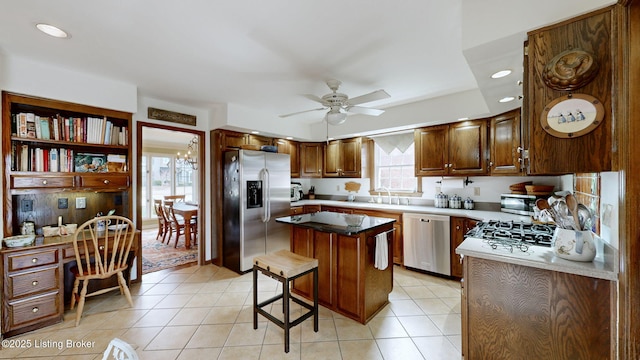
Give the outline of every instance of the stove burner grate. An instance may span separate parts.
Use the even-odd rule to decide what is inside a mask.
[[[550,247],[551,246],[555,225],[539,224],[533,224],[521,222],[507,221],[496,221],[492,220],[490,221],[480,222],[472,229],[465,234],[465,237],[472,237],[481,238],[493,248],[503,247],[512,252],[514,248],[518,249],[525,252],[529,250],[529,246],[534,245]]]

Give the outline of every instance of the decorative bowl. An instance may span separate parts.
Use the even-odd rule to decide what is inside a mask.
[[[365,215],[351,214],[344,214],[344,219],[348,226],[357,227],[361,226],[365,217]]]
[[[35,234],[29,234],[27,235],[19,235],[3,238],[4,245],[9,248],[23,247],[33,245],[35,238]]]

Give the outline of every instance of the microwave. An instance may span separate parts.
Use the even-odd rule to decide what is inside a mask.
[[[545,196],[539,196],[523,194],[501,194],[501,211],[503,212],[515,214],[520,215],[531,215],[531,216],[535,215],[536,200]]]

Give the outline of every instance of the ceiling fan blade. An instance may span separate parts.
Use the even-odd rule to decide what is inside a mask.
[[[303,96],[313,101],[315,101],[322,104],[326,106],[329,106],[329,104],[323,99],[315,95],[311,94],[303,94]]]
[[[349,106],[344,109],[348,112],[359,114],[377,116],[381,115],[384,111],[384,110],[368,108],[356,106]]]
[[[366,94],[353,98],[348,99],[347,102],[348,105],[356,105],[387,98],[391,96],[385,91],[381,89],[376,91]]]
[[[319,108],[302,111],[291,113],[287,114],[279,115],[279,117],[283,118],[287,117],[304,113],[314,111],[322,110],[326,110],[328,108],[321,107],[323,108]]]

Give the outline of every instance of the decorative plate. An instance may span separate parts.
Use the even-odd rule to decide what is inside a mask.
[[[594,130],[599,126],[604,117],[604,106],[600,101],[591,95],[581,94],[571,94],[557,98],[550,102],[544,109],[541,115],[540,121],[543,128],[546,132],[553,136],[561,138],[572,138],[584,135]]]

